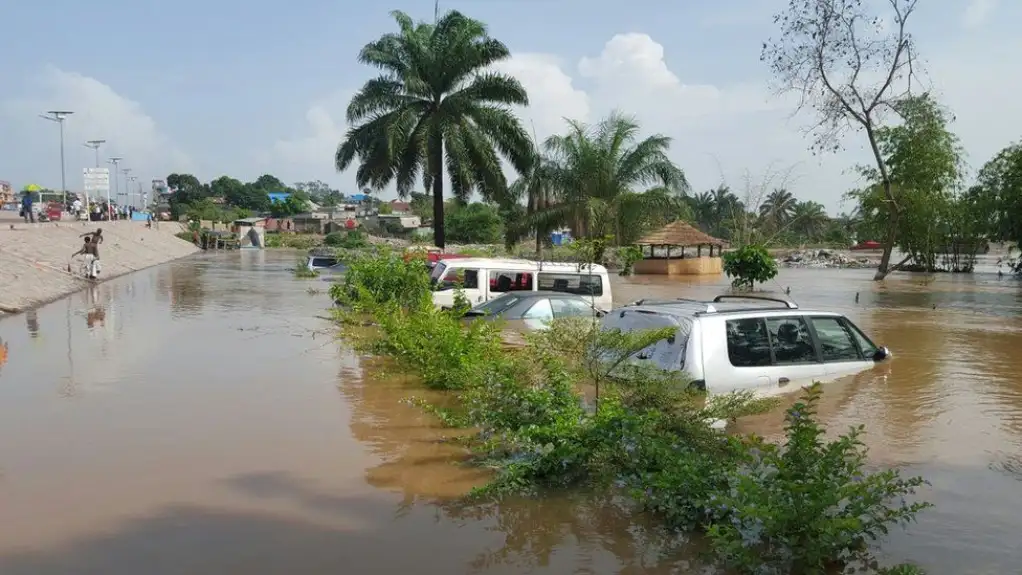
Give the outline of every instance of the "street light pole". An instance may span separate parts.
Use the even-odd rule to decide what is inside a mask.
[[[134,208],[134,196],[131,185],[138,179],[136,176],[126,176],[127,181],[126,186],[126,193],[128,200],[128,205]],[[130,170],[125,170],[126,172]]]
[[[121,157],[112,157],[108,159],[108,163],[111,163],[114,167],[113,173],[114,177],[115,193],[117,192],[118,188],[118,166],[119,162],[124,159]],[[107,192],[107,203],[108,209],[111,204],[110,191],[108,185]]]
[[[125,177],[125,190],[124,194],[125,198],[130,198],[130,184],[129,180],[132,169],[130,168],[125,168],[121,170]]]
[[[85,143],[85,146],[93,149],[95,153],[95,167],[98,168],[100,167],[99,149],[102,144],[107,141],[102,139],[98,139],[96,140],[90,140]]]
[[[61,169],[62,197],[62,203],[66,208],[66,175],[65,166],[64,143],[64,120],[74,112],[70,111],[52,110],[39,117],[58,123],[60,128],[60,147]]]

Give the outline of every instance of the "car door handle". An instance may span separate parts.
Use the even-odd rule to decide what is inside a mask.
[[[779,377],[778,382],[779,386],[784,386],[790,383],[790,379],[786,377]]]

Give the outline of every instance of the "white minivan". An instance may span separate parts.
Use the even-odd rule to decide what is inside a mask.
[[[613,307],[609,276],[605,266],[570,263],[539,262],[515,259],[473,258],[456,258],[439,261],[432,271],[433,301],[437,307],[450,308],[454,305],[455,290],[460,288],[473,306],[509,292],[547,290],[583,296],[596,309],[606,312]]]

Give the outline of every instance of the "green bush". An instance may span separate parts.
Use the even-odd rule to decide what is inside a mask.
[[[764,283],[776,277],[778,270],[777,263],[763,246],[755,245],[747,245],[723,254],[723,269],[728,278],[733,278],[732,286],[737,289],[745,288],[753,289],[755,283]]]
[[[344,283],[335,287],[336,295],[350,307],[369,313],[377,326],[371,349],[394,357],[400,365],[419,374],[427,387],[452,390],[456,395],[441,405],[415,401],[448,425],[471,430],[459,439],[474,454],[476,462],[494,470],[493,480],[473,493],[475,498],[540,493],[545,489],[575,488],[629,495],[637,505],[660,516],[670,528],[708,532],[711,550],[722,565],[741,573],[822,573],[825,569],[861,564],[878,571],[870,556],[870,545],[893,524],[905,524],[929,504],[904,502],[924,480],[901,478],[896,471],[867,472],[860,427],[828,443],[814,411],[821,391],[814,385],[787,414],[786,440],[782,448],[754,436],[726,435],[711,428],[707,422],[762,411],[770,405],[742,393],[710,397],[690,389],[682,375],[635,367],[628,359],[638,351],[672,334],[668,331],[626,333],[599,330],[590,320],[556,321],[545,331],[528,335],[525,349],[507,349],[500,344],[499,325],[481,320],[465,325],[457,312],[436,310],[431,303],[428,280],[420,262],[387,255],[353,257]],[[913,572],[914,567],[904,566],[890,572]]]
[[[744,464],[727,471],[727,487],[707,502],[715,508],[715,517],[708,530],[713,549],[729,565],[745,572],[753,572],[765,565],[779,573],[822,573],[828,568],[855,564],[867,567],[871,562],[869,545],[888,533],[889,526],[896,524],[906,525],[931,504],[905,500],[926,482],[918,477],[903,479],[896,470],[866,473],[866,450],[859,438],[864,428],[859,425],[830,443],[823,440],[824,431],[816,419],[816,407],[821,394],[820,384],[807,389],[800,401],[786,411],[786,444],[781,446],[756,442],[748,451]]]
[[[325,236],[323,243],[328,246],[349,249],[358,249],[367,247],[369,244],[363,233],[357,230],[349,230],[345,231],[333,232]]]
[[[422,259],[416,258],[405,259],[390,251],[384,250],[378,253],[351,253],[345,259],[346,270],[343,281],[332,286],[329,293],[335,301],[357,312],[375,312],[392,306],[413,311],[425,310],[432,307],[430,280]]]

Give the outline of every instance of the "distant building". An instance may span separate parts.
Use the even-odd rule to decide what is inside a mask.
[[[404,214],[411,213],[411,207],[410,203],[394,200],[390,202],[392,213],[397,214]]]
[[[5,181],[0,181],[0,204],[9,203],[16,201],[15,194],[14,196],[13,188],[9,182]]]

